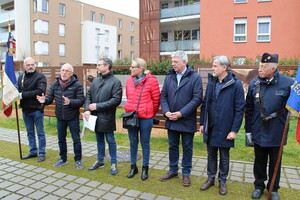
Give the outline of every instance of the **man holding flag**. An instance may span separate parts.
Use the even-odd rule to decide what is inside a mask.
[[[20,94],[20,104],[22,111],[24,122],[26,127],[29,145],[30,151],[28,155],[21,158],[26,159],[37,157],[39,157],[37,162],[41,162],[45,160],[45,154],[46,140],[43,121],[44,121],[44,115],[43,113],[44,107],[36,98],[37,95],[41,96],[42,94],[46,92],[46,79],[44,75],[40,73],[35,70],[35,61],[32,57],[28,57],[24,59],[23,68],[25,69],[24,74],[20,75],[18,79],[18,87]],[[39,147],[37,148],[36,142],[35,131],[36,126]]]
[[[283,138],[283,135],[287,118],[288,112],[285,107],[291,90],[291,86],[294,82],[292,78],[279,74],[278,68],[278,54],[263,53],[258,71],[259,75],[256,79],[252,80],[249,86],[248,93],[246,98],[245,113],[245,127],[246,133],[252,134],[252,140],[254,144],[255,161],[254,162],[254,175],[255,179],[254,183],[255,189],[252,195],[252,199],[259,199],[263,193],[264,189],[272,191],[270,195],[272,200],[279,200],[278,192],[280,179],[281,155],[278,164],[279,167],[276,176],[273,189],[271,184],[277,159],[279,153],[282,137],[284,141],[286,145],[286,138]],[[268,171],[269,177],[267,185],[266,187],[264,183],[267,179],[267,168],[268,158],[269,160],[269,167]]]

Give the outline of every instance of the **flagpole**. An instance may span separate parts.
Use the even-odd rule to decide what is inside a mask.
[[[287,118],[285,124],[283,132],[283,134],[279,150],[275,166],[273,174],[272,179],[269,190],[268,194],[268,198],[266,199],[270,200],[271,198],[271,194],[273,191],[273,189],[277,175],[277,173],[279,169],[279,165],[281,158],[285,141],[287,137],[288,128],[289,126],[290,116],[290,112],[288,112]]]
[[[15,103],[16,118],[17,125],[18,137],[18,138],[19,147],[20,159],[22,159],[22,149],[21,142],[20,129],[19,124],[18,109],[18,105],[16,101]]]

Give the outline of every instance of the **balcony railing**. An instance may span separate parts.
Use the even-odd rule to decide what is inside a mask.
[[[160,15],[161,19],[167,18],[178,17],[192,15],[199,15],[200,13],[200,3],[194,3],[191,5],[189,5],[177,7],[164,9],[161,9],[161,11]]]
[[[15,10],[8,11],[0,10],[0,23],[8,21],[8,18],[10,18],[10,20],[14,20],[15,18]]]
[[[162,52],[175,51],[179,50],[190,51],[199,51],[200,49],[200,40],[186,40],[184,41],[179,41],[165,42],[161,42],[160,45],[160,51]]]

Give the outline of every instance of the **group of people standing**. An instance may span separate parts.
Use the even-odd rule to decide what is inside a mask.
[[[200,132],[207,146],[207,180],[199,189],[203,191],[214,186],[218,167],[219,194],[223,195],[227,194],[226,182],[229,170],[230,156],[230,148],[234,146],[234,140],[237,136],[245,113],[245,129],[247,133],[251,133],[254,144],[255,159],[254,164],[255,189],[252,195],[252,199],[259,199],[265,188],[269,189],[288,111],[284,108],[294,80],[278,73],[278,54],[263,53],[258,71],[258,77],[251,82],[245,99],[244,89],[242,83],[231,71],[229,58],[225,56],[217,56],[213,58],[212,69],[212,74],[209,75],[205,94],[203,98],[202,80],[200,75],[188,65],[188,58],[186,53],[182,51],[172,53],[172,68],[167,72],[161,92],[156,77],[150,74],[147,68],[147,64],[141,57],[133,60],[130,69],[130,76],[126,82],[126,94],[127,100],[124,108],[126,112],[137,111],[139,122],[139,128],[129,128],[128,133],[130,144],[130,158],[131,164],[127,178],[133,178],[138,172],[137,160],[138,142],[141,141],[143,159],[141,177],[142,181],[148,179],[150,152],[150,139],[153,122],[153,118],[161,105],[162,112],[166,119],[166,128],[168,133],[169,155],[169,171],[159,179],[163,182],[178,176],[179,166],[179,145],[181,139],[183,155],[181,163],[182,169],[182,186],[191,186],[190,172],[192,167],[193,145],[194,134],[197,130],[197,110],[201,105]],[[58,167],[67,163],[66,131],[69,126],[73,141],[75,163],[78,169],[83,169],[82,158],[82,149],[79,134],[79,108],[84,105],[84,117],[88,120],[91,114],[97,116],[95,131],[98,153],[96,162],[87,170],[94,170],[104,167],[105,145],[105,137],[108,144],[111,164],[110,173],[115,176],[118,172],[117,165],[117,148],[114,133],[116,126],[115,118],[116,110],[122,99],[122,84],[112,73],[112,61],[107,58],[100,59],[96,66],[100,76],[94,79],[85,99],[82,84],[77,80],[73,66],[67,63],[61,67],[60,73],[45,97],[46,83],[45,76],[35,70],[35,64],[33,58],[26,58],[23,65],[25,72],[18,80],[23,116],[27,131],[30,151],[23,159],[38,157],[38,162],[45,161],[45,135],[43,125],[43,105],[51,104],[55,100],[60,157],[53,166]],[[279,199],[278,193],[280,178],[280,169],[278,171],[272,196],[273,200]],[[267,179],[267,166],[269,158],[269,180],[266,187],[264,183]],[[39,144],[37,149],[35,137],[34,124],[36,127]]]

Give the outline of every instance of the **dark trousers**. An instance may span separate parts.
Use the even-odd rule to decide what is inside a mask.
[[[267,179],[267,170],[266,172],[268,159],[269,157],[269,169],[268,171],[269,177],[267,185],[267,189],[269,189],[272,179],[276,162],[280,147],[262,147],[256,144],[254,146],[255,155],[254,168],[254,175],[255,179],[254,184],[256,189],[260,189],[263,190],[266,188],[264,183]],[[279,168],[277,174],[273,190],[275,193],[279,188],[280,177],[281,167],[281,157],[280,159]]]
[[[180,135],[182,139],[183,158],[182,156],[182,175],[184,175],[189,176],[191,171],[192,165],[193,147],[193,143],[194,133],[184,132],[175,131],[171,130],[168,130],[169,153],[169,168],[170,166],[169,172],[172,173],[177,173],[179,168],[178,166],[179,158],[179,151]]]
[[[59,155],[63,161],[67,161],[67,142],[66,144],[67,127],[69,126],[70,131],[72,136],[73,142],[73,147],[75,156],[74,159],[75,161],[80,160],[81,160],[82,156],[82,149],[80,137],[80,133],[79,118],[74,118],[74,119],[66,121],[57,119],[58,140],[58,142],[60,151]]]
[[[217,172],[217,168],[218,152],[219,151],[220,156],[219,167],[218,182],[222,184],[226,183],[227,178],[229,171],[229,166],[230,158],[229,160],[230,155],[229,152],[230,148],[210,147],[212,146],[207,145],[208,157],[208,164],[207,171],[208,179],[210,180],[214,180]]]

